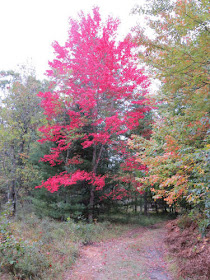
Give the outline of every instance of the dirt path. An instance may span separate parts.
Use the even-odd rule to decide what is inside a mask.
[[[86,246],[81,249],[80,257],[71,271],[66,274],[63,279],[66,280],[139,280],[147,280],[151,279],[158,280],[174,280],[174,279],[167,270],[167,264],[164,258],[166,255],[165,248],[163,240],[165,235],[165,231],[164,224],[160,224],[152,227],[140,227],[134,230],[128,232],[120,238]]]

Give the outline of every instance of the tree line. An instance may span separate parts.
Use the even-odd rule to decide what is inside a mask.
[[[207,1],[151,1],[143,8],[136,8],[134,12],[144,16],[153,35],[149,36],[148,30],[138,26],[120,42],[116,38],[119,21],[110,17],[103,22],[98,8],[94,8],[91,14],[86,15],[81,12],[78,20],[71,19],[68,40],[63,46],[54,41],[55,58],[49,65],[46,81],[38,81],[33,72],[0,71],[0,83],[4,93],[0,106],[0,182],[1,205],[10,199],[13,204],[13,212],[16,212],[17,199],[20,204],[27,200],[31,201],[39,215],[48,215],[58,219],[65,219],[70,216],[76,219],[82,217],[92,222],[99,214],[113,210],[124,211],[130,207],[136,212],[138,206],[147,213],[148,203],[155,211],[173,209],[179,212],[184,210],[199,219],[202,228],[207,228],[209,219],[208,174],[209,163],[208,70],[208,46],[209,30]],[[156,94],[152,94],[151,77],[159,80],[161,85]]]

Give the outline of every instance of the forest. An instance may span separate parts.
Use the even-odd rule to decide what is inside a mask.
[[[134,7],[133,14],[144,17],[147,26],[136,25],[125,38],[118,40],[119,20],[110,17],[103,21],[99,7],[94,7],[89,15],[81,11],[78,18],[69,20],[68,40],[62,46],[56,40],[53,44],[54,58],[49,64],[45,79],[37,80],[34,69],[24,64],[18,71],[1,69],[0,74],[0,273],[1,280],[18,279],[126,279],[160,279],[165,280],[180,279],[208,279],[210,263],[209,251],[209,220],[210,216],[209,181],[209,24],[209,2],[205,0],[179,0],[170,1],[150,0],[142,7]],[[123,259],[117,275],[110,261],[101,261],[102,268],[90,272],[88,266],[83,263],[75,266],[83,253],[92,252],[94,243],[113,242],[104,244],[114,252],[114,246],[124,248],[119,239],[120,235],[126,243],[130,232],[139,238],[130,246],[126,256],[139,263],[130,274],[123,270]],[[145,270],[141,267],[151,257],[156,266]],[[99,251],[95,251],[93,262],[100,261]],[[153,250],[157,256],[147,257],[149,250]],[[165,251],[157,247],[158,242],[164,246]],[[81,275],[82,268],[87,272]],[[158,88],[153,87],[156,80]]]

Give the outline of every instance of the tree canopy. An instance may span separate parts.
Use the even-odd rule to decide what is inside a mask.
[[[149,82],[142,69],[138,65],[138,58],[135,52],[135,45],[128,35],[123,41],[117,42],[116,37],[119,21],[109,17],[105,23],[102,22],[98,8],[93,8],[93,15],[84,15],[81,11],[79,20],[70,20],[69,38],[63,47],[57,42],[53,43],[56,59],[49,63],[51,69],[47,72],[52,82],[53,90],[39,94],[42,99],[42,106],[48,121],[47,125],[40,128],[43,136],[40,142],[55,142],[55,147],[51,148],[51,154],[43,156],[42,161],[48,162],[52,165],[64,165],[64,171],[42,182],[38,188],[44,187],[51,192],[55,192],[62,186],[76,185],[78,181],[83,181],[90,188],[90,198],[89,205],[91,209],[90,216],[94,203],[94,190],[102,190],[105,185],[105,181],[110,175],[100,171],[100,166],[108,160],[107,164],[113,164],[129,157],[126,144],[131,131],[139,126],[139,120],[144,118],[145,114],[150,111],[152,107],[147,97]],[[85,168],[81,166],[87,158],[83,158],[87,149],[89,156],[89,166]],[[124,189],[117,187],[117,193],[123,193]]]
[[[131,146],[136,147],[140,162],[147,165],[149,170],[146,176],[139,180],[146,186],[150,186],[155,195],[155,198],[164,197],[169,204],[183,205],[183,201],[187,202],[189,206],[204,212],[207,218],[208,200],[208,178],[209,156],[209,117],[208,113],[209,103],[209,97],[208,92],[209,88],[208,71],[209,62],[208,58],[209,44],[208,1],[150,1],[144,9],[138,11],[148,16],[148,23],[154,34],[150,39],[141,28],[137,28],[135,40],[145,47],[140,54],[140,59],[149,65],[154,77],[160,79],[162,84],[156,98],[159,103],[159,110],[154,127],[153,137],[149,141],[136,137]]]

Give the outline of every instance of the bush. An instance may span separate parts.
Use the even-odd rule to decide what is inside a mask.
[[[116,224],[110,224],[110,222],[97,223],[96,219],[94,224],[88,224],[81,220],[77,223],[72,219],[68,218],[66,222],[61,222],[48,218],[40,219],[32,213],[28,213],[24,212],[19,214],[16,218],[11,218],[8,213],[2,214],[0,217],[1,221],[0,230],[1,230],[0,237],[1,241],[0,248],[1,271],[7,274],[7,280],[11,276],[15,279],[39,279],[48,280],[61,279],[64,272],[71,267],[78,255],[79,249],[81,245],[97,242],[103,239],[112,238],[118,236],[128,229],[126,225]]]
[[[30,244],[28,242],[14,236],[11,224],[10,211],[9,205],[6,210],[0,214],[0,260],[1,258],[0,266],[0,270],[5,272],[9,272],[19,277],[19,279],[26,279],[27,277],[31,279],[36,279],[36,278],[40,279],[41,273],[49,267],[49,263],[47,259],[39,251],[37,247],[37,241]]]
[[[36,246],[26,246],[25,249],[24,253],[15,265],[15,270],[19,277],[21,276],[24,280],[26,276],[27,277],[31,279],[36,278],[40,279],[42,275],[43,272],[50,267],[49,261],[46,258],[39,250]]]
[[[85,245],[90,244],[97,240],[100,235],[104,230],[105,228],[104,223],[99,223],[91,224],[85,223],[81,221],[77,223],[76,223],[72,220],[69,217],[67,220],[67,225],[68,229],[77,240]]]

